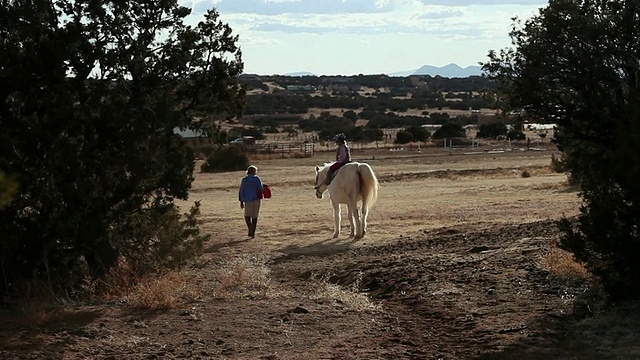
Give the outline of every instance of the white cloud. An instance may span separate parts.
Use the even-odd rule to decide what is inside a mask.
[[[416,16],[416,19],[421,20],[442,19],[444,18],[459,17],[464,15],[464,12],[459,9],[451,8],[444,9],[437,9],[426,11],[421,14]]]
[[[270,0],[209,0],[204,1],[182,1],[183,5],[193,7],[192,21],[197,22],[204,11],[213,7],[217,9],[223,22],[228,23],[239,37],[247,72],[264,73],[281,73],[305,70],[323,74],[392,72],[417,68],[423,65],[445,65],[453,62],[465,67],[485,60],[489,49],[498,49],[511,45],[508,36],[512,17],[529,18],[547,3],[533,0],[508,1],[504,0],[483,1],[477,0]],[[275,58],[269,54],[278,54]]]
[[[275,15],[285,13],[327,14],[356,13],[374,13],[392,11],[394,1],[364,0],[306,0],[288,1],[242,0],[221,0],[214,6],[222,13],[253,13],[265,15]]]
[[[512,5],[538,5],[542,6],[547,4],[547,1],[533,0],[516,0],[512,1],[506,0],[418,0],[422,3],[426,5],[434,5],[457,6],[482,5],[484,6],[495,5],[505,6]]]

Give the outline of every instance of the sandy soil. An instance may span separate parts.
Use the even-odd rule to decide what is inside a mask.
[[[567,186],[565,175],[550,172],[551,150],[495,153],[449,154],[436,149],[418,154],[405,152],[356,152],[353,157],[370,163],[381,182],[379,198],[370,213],[368,234],[360,240],[349,239],[348,222],[337,240],[331,237],[333,224],[329,201],[315,199],[313,188],[313,167],[331,156],[327,153],[304,159],[255,159],[262,180],[271,185],[273,198],[264,201],[256,238],[248,240],[237,200],[237,186],[243,173],[197,174],[190,202],[202,201],[203,230],[213,235],[202,257],[169,283],[179,295],[174,305],[152,309],[136,306],[133,295],[94,304],[71,304],[35,312],[17,309],[0,310],[0,359],[589,359],[638,358],[638,332],[629,330],[631,325],[640,323],[637,308],[623,316],[615,319],[618,329],[608,336],[602,329],[613,329],[596,316],[597,298],[583,269],[555,247],[560,236],[553,221],[578,214],[580,203],[576,190]]]

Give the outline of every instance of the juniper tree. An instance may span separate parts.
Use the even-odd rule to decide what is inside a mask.
[[[0,10],[0,172],[11,175],[19,185],[18,193],[10,204],[0,210],[0,270],[5,292],[16,279],[33,277],[50,280],[54,286],[78,279],[80,266],[85,262],[95,277],[104,274],[121,259],[146,270],[158,266],[178,266],[200,249],[203,239],[197,227],[198,204],[182,216],[174,200],[186,200],[193,178],[194,156],[173,130],[190,128],[208,132],[216,131],[208,117],[233,117],[241,111],[244,95],[236,80],[243,67],[240,49],[230,27],[222,22],[216,10],[208,10],[197,25],[189,25],[186,20],[191,10],[181,6],[174,0],[144,1],[4,1]]]
[[[516,20],[511,35],[514,48],[489,52],[489,60],[482,68],[490,78],[501,84],[502,94],[506,95],[508,107],[522,109],[541,120],[558,124],[554,139],[573,178],[579,181],[584,202],[576,226],[568,218],[560,223],[565,234],[562,245],[573,252],[600,279],[614,300],[630,297],[640,297],[640,263],[636,260],[640,250],[640,79],[640,4],[636,1],[602,1],[552,0],[539,14],[523,24]]]

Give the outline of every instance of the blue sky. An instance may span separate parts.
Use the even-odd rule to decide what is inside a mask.
[[[486,61],[489,50],[497,50],[510,46],[509,33],[514,16],[524,20],[538,14],[539,9],[547,5],[546,1],[532,0],[291,0],[180,0],[180,4],[193,8],[189,21],[196,23],[207,9],[216,8],[223,22],[228,23],[239,38],[239,44],[242,50],[246,73],[265,75],[282,74],[306,71],[318,75],[349,75],[390,73],[416,69],[424,65],[442,66],[452,63],[464,67]]]

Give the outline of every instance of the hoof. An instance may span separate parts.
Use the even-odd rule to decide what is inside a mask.
[[[334,233],[333,236],[333,238],[337,238],[339,235],[339,233]]]

